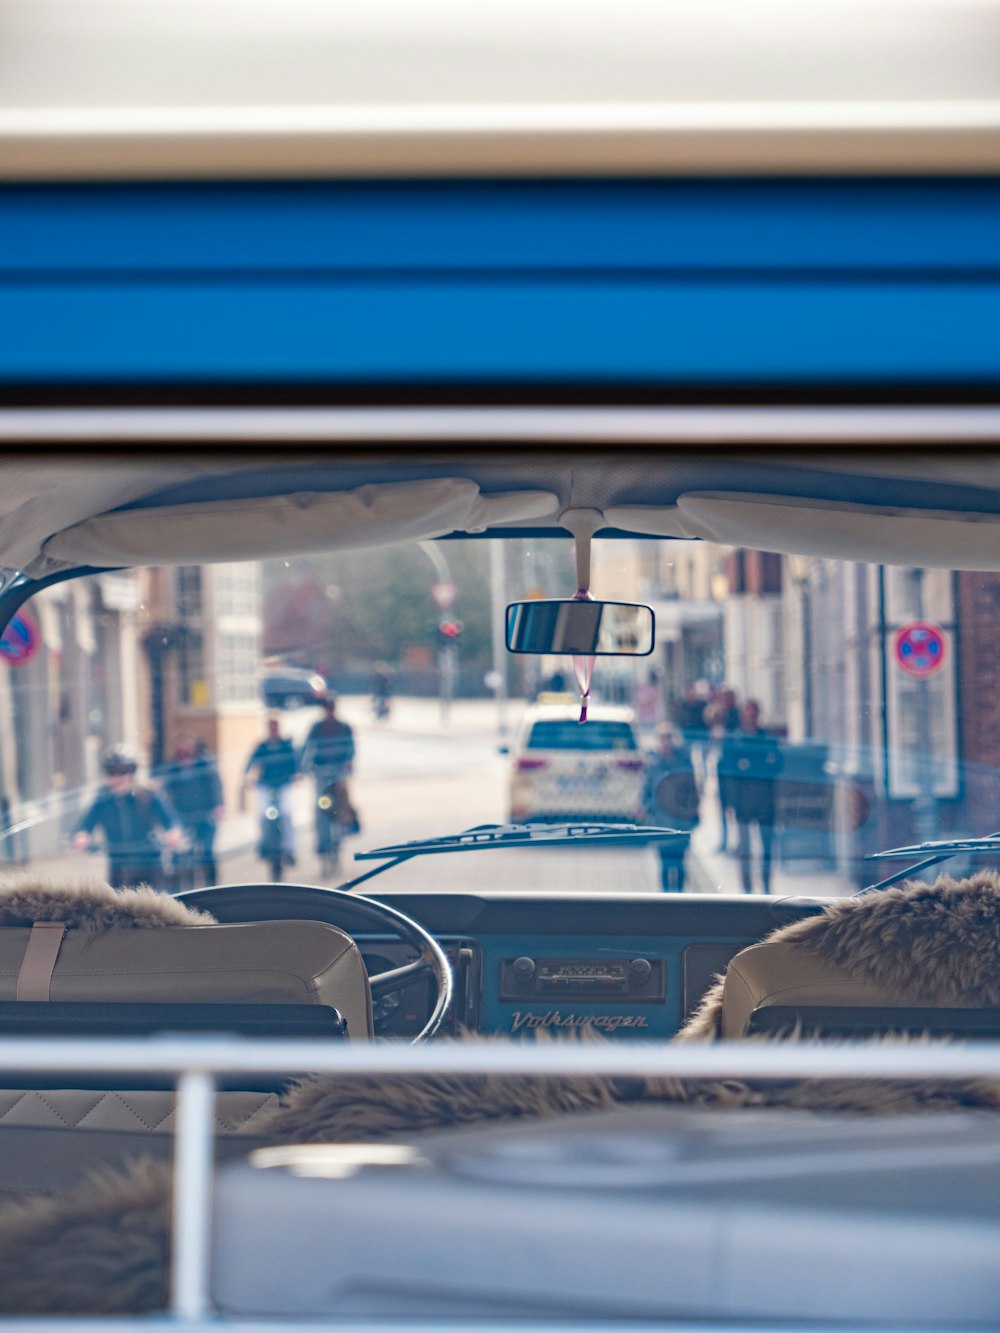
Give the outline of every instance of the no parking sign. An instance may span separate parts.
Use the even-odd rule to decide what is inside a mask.
[[[905,673],[918,678],[926,678],[936,673],[944,663],[945,653],[945,640],[941,629],[928,622],[919,621],[910,623],[898,629],[894,642],[894,652],[896,663]]]
[[[12,666],[24,666],[35,657],[39,649],[39,633],[34,621],[25,612],[14,616],[0,636],[0,659]]]

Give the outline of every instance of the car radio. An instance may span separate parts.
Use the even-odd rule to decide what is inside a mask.
[[[501,961],[500,999],[533,998],[600,1001],[605,1000],[656,1003],[664,1000],[665,969],[662,959],[641,957],[601,959],[585,958],[534,958],[527,955]]]

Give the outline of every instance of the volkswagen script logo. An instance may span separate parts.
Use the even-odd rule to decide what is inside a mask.
[[[515,1033],[523,1029],[533,1030],[545,1028],[580,1029],[590,1027],[609,1033],[621,1029],[643,1029],[648,1027],[646,1016],[636,1014],[591,1014],[579,1015],[572,1013],[564,1015],[560,1010],[550,1010],[543,1013],[513,1011],[510,1032]]]

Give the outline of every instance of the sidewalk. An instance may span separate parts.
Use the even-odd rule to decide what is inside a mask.
[[[714,775],[709,773],[704,787],[701,805],[701,822],[692,836],[688,860],[690,890],[697,892],[714,892],[739,894],[743,892],[740,863],[735,851],[735,821],[731,821],[729,842],[732,852],[719,852],[721,821]],[[780,860],[780,837],[775,837],[771,881],[771,897],[845,897],[855,894],[856,886],[847,876],[824,864],[803,860],[783,865]],[[755,847],[754,882],[759,886],[759,849]]]

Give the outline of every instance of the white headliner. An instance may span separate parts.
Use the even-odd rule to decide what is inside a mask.
[[[0,412],[0,443],[8,442],[0,473],[0,564],[39,575],[66,565],[65,544],[48,540],[109,511],[178,486],[123,526],[150,537],[146,564],[175,559],[165,548],[154,551],[154,534],[170,535],[171,506],[213,503],[239,538],[239,558],[248,558],[246,531],[232,526],[248,495],[342,491],[446,476],[469,478],[486,497],[551,491],[554,505],[536,508],[523,527],[556,525],[565,507],[593,507],[615,512],[610,524],[626,531],[686,533],[686,525],[673,526],[682,497],[724,492],[729,501],[756,502],[774,493],[825,506],[837,533],[836,505],[851,505],[851,530],[864,536],[867,522],[880,560],[892,554],[893,533],[898,533],[898,562],[1000,568],[1000,539],[994,564],[992,535],[1000,508],[1000,409],[185,409]],[[785,546],[771,523],[774,510],[764,510],[764,539],[750,543],[825,555],[818,523],[804,526],[790,513]],[[495,510],[494,524],[517,528],[516,516]],[[122,564],[139,558],[134,544],[123,547]],[[227,551],[214,549],[198,559],[227,559]],[[343,534],[331,531],[330,546],[342,544]],[[758,510],[745,510],[749,533]],[[57,448],[71,442],[81,446],[71,454]],[[455,527],[481,526],[458,517]],[[810,531],[816,531],[816,550],[809,550]],[[131,443],[129,451],[100,446]]]
[[[508,0],[490,5],[459,0],[339,0],[0,0],[0,178],[345,174],[793,171],[990,171],[1000,167],[1000,5],[994,0],[592,0]]]

